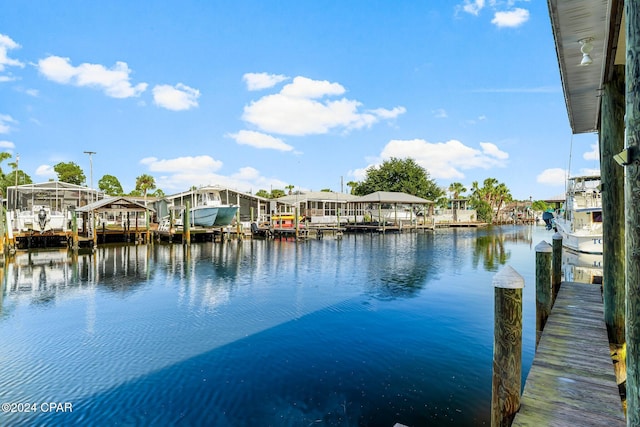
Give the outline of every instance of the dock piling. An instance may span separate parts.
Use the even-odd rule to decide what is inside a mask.
[[[524,279],[511,266],[507,266],[494,276],[493,283],[495,290],[494,321],[494,335],[491,412],[491,427],[506,427],[510,426],[520,406],[521,375],[522,369],[522,290],[524,286]]]
[[[555,303],[556,298],[559,291],[562,278],[561,276],[562,258],[562,246],[563,242],[562,233],[556,232],[552,237],[552,273],[551,277],[552,289],[552,295],[551,306]]]
[[[536,344],[536,349],[538,345],[545,325],[551,311],[552,304],[551,289],[551,274],[552,246],[544,240],[535,247],[536,253]]]

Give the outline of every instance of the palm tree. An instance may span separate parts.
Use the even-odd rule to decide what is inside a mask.
[[[459,196],[467,191],[467,190],[462,183],[458,182],[451,183],[448,189],[449,192],[453,193],[453,199],[458,199]]]

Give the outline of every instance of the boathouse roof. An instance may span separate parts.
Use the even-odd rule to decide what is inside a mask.
[[[623,0],[548,0],[548,4],[556,50],[564,94],[570,125],[574,134],[594,132],[599,128],[600,99],[603,82],[608,80],[614,65],[625,64],[625,36],[623,16]],[[588,41],[592,48],[589,55],[591,62],[585,65],[580,41]]]
[[[396,192],[378,191],[352,200],[356,202],[375,203],[392,203],[415,204],[430,204],[435,202],[423,198],[400,192]]]
[[[297,194],[288,195],[277,198],[277,202],[287,203],[291,203],[311,201],[338,202],[342,202],[344,203],[353,201],[359,197],[349,194],[324,191],[311,191]]]
[[[110,197],[90,203],[84,206],[77,208],[75,212],[88,212],[96,210],[106,210],[129,211],[136,211],[138,212],[147,210],[153,212],[154,209],[136,201],[122,196],[116,196],[114,197]]]

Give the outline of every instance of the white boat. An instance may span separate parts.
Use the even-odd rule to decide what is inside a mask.
[[[195,206],[191,210],[191,224],[195,226],[212,227],[222,227],[230,225],[236,214],[238,207],[234,205],[223,204],[219,191],[205,188],[198,190]]]
[[[14,218],[13,227],[15,230],[22,231],[35,231],[41,233],[52,231],[59,231],[66,230],[67,218],[63,213],[52,210],[49,206],[43,205],[35,205],[29,210],[18,211]]]
[[[218,195],[217,199],[211,192],[199,192],[197,195],[196,204],[190,209],[190,215],[191,225],[193,226],[212,227],[216,220],[220,204]]]
[[[554,229],[562,235],[564,247],[583,253],[596,254],[602,254],[603,241],[602,220],[602,208],[600,188],[600,176],[577,176],[568,179],[566,199],[563,210],[558,213],[553,221]]]

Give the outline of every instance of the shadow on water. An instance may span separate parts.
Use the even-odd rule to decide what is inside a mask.
[[[73,413],[12,414],[11,425],[36,425],[59,426],[98,424],[103,420],[110,425],[137,425],[294,426],[322,425],[331,426],[391,426],[400,421],[410,425],[474,425],[489,417],[486,405],[474,401],[481,377],[475,366],[457,370],[453,375],[442,375],[446,362],[437,354],[425,353],[424,348],[446,349],[444,336],[423,337],[409,321],[383,327],[384,334],[380,336],[370,332],[384,324],[389,324],[398,313],[383,311],[372,313],[362,298],[356,298],[285,323],[248,337],[168,366],[117,386],[73,401]],[[489,365],[490,359],[480,361]]]

